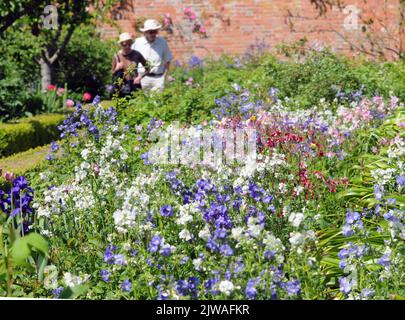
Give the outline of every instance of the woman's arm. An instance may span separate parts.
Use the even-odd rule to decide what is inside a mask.
[[[124,65],[123,64],[119,59],[118,55],[114,55],[112,62],[112,74],[113,74],[119,70],[124,69]]]

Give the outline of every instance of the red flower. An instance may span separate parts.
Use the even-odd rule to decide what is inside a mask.
[[[51,84],[50,83],[47,87],[48,90],[56,90],[56,86]]]
[[[83,94],[83,98],[81,98],[85,101],[87,101],[91,100],[92,97],[90,93],[86,92]]]

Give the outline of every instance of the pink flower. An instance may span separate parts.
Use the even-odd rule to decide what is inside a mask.
[[[51,91],[51,90],[55,90],[56,88],[56,86],[51,84],[50,83],[47,87],[47,89]]]
[[[191,76],[186,82],[185,84],[190,86],[191,85],[192,85],[194,80]]]
[[[4,178],[9,182],[11,182],[14,178],[14,173],[10,172],[5,172]]]
[[[199,32],[200,31],[202,33],[206,33],[207,32],[205,27],[204,26],[200,26]]]
[[[189,15],[193,13],[192,8],[190,7],[186,7],[184,10],[184,14],[187,15]]]
[[[175,78],[171,76],[169,76],[168,79],[169,82],[171,82],[175,81]]]
[[[192,20],[196,20],[196,16],[195,13],[191,13],[189,16],[189,19]]]
[[[66,105],[69,109],[70,108],[74,106],[74,101],[70,99],[67,99],[66,101]]]
[[[65,89],[63,88],[58,88],[57,91],[57,95],[60,96],[64,93]]]
[[[92,168],[93,171],[95,176],[97,177],[99,176],[100,168],[97,164],[92,164],[91,168]]]
[[[86,92],[83,94],[83,98],[81,98],[85,101],[90,101],[92,97],[90,93]]]

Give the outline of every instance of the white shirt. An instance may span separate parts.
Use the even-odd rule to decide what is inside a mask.
[[[153,43],[149,43],[145,37],[137,38],[131,48],[141,53],[151,66],[150,73],[160,74],[164,72],[164,65],[169,61],[173,59],[172,54],[165,39],[157,36]],[[142,74],[146,71],[140,63],[138,66],[138,72]]]

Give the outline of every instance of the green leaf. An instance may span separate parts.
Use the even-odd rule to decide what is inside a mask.
[[[48,262],[48,258],[44,255],[40,255],[37,262],[38,270],[38,279],[39,281],[43,281],[44,269],[46,266]]]
[[[30,250],[28,246],[26,238],[22,237],[16,240],[11,248],[11,255],[12,259],[16,266],[17,265],[21,265],[25,264],[25,260],[30,256]]]
[[[59,297],[61,298],[59,299],[73,299],[87,291],[87,286],[82,285],[78,285],[72,288],[69,287],[63,290]]]
[[[46,255],[48,254],[48,244],[46,240],[40,235],[36,233],[32,233],[25,237],[28,245],[36,249]]]

